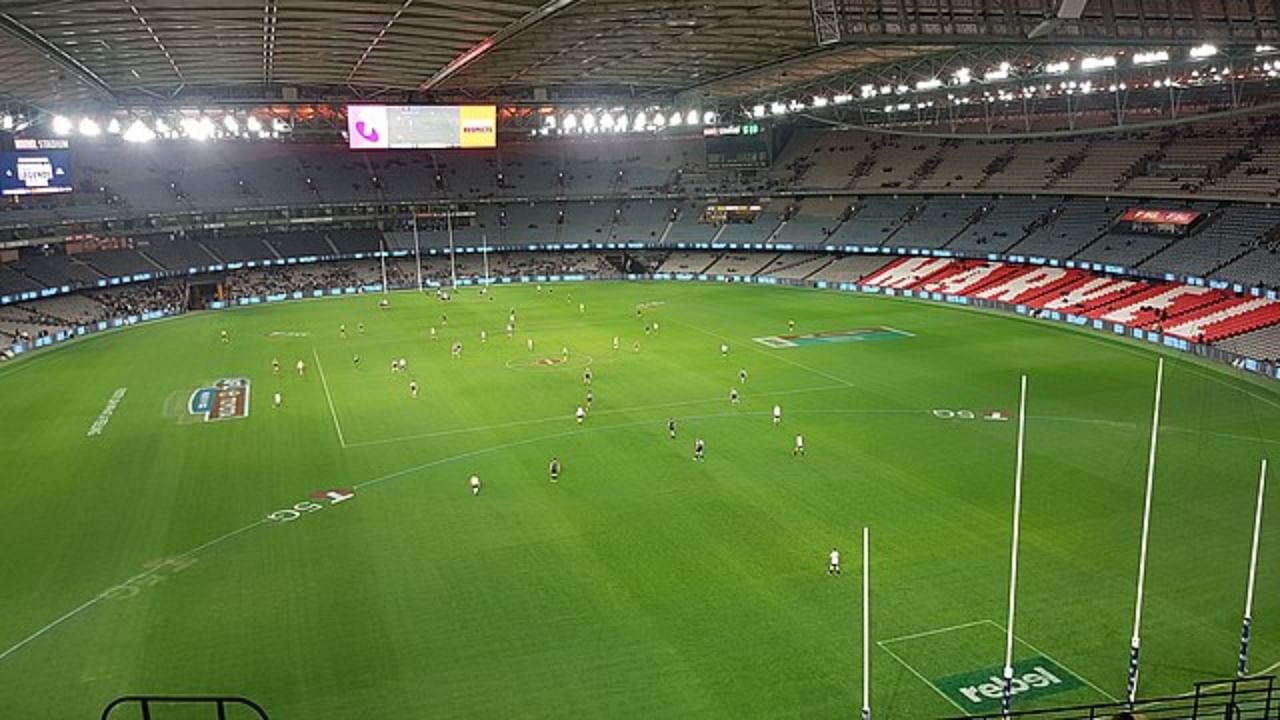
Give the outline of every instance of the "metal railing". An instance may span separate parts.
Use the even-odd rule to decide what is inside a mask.
[[[115,717],[138,717],[142,720],[163,720],[163,716],[154,715],[155,706],[176,705],[204,705],[211,706],[215,713],[212,717],[217,720],[227,720],[227,706],[247,708],[254,713],[262,720],[269,720],[267,713],[260,705],[251,699],[235,696],[173,696],[151,695],[132,695],[118,698],[107,705],[102,714],[101,720],[112,720],[113,711],[130,704],[137,704],[140,715],[119,715]],[[185,712],[181,717],[191,717]]]
[[[1141,699],[1131,707],[1126,703],[1112,703],[1083,705],[1012,712],[1006,717],[1024,720],[1274,720],[1280,717],[1280,701],[1274,676],[1253,676],[1220,681],[1198,682],[1192,692],[1163,698]],[[995,720],[1005,717],[999,712],[981,715],[961,716],[967,719]]]

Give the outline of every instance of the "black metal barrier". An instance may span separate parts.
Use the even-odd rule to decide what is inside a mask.
[[[1131,707],[1126,703],[1107,703],[1011,712],[1007,717],[1023,720],[1274,720],[1280,717],[1280,701],[1274,676],[1253,676],[1227,680],[1196,683],[1193,692],[1162,698],[1140,699]],[[947,720],[994,720],[1006,717],[997,712],[990,714],[954,717]]]
[[[217,720],[227,720],[227,706],[238,706],[248,708],[262,720],[269,720],[267,713],[260,705],[251,699],[235,696],[185,696],[133,695],[118,698],[107,705],[102,714],[101,720],[110,720],[113,711],[125,705],[136,703],[139,707],[141,720],[164,720],[153,715],[153,705],[211,705],[216,714],[211,717]]]

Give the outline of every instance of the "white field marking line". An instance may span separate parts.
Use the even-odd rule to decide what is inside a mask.
[[[947,633],[986,624],[991,621],[983,619],[932,630],[915,633],[878,641],[881,645],[901,642],[923,638]]]
[[[347,448],[369,447],[405,441],[458,435],[514,427],[560,421],[570,417],[568,414],[513,421],[488,425],[437,431],[350,443],[343,446]],[[645,405],[590,412],[591,417],[694,405],[723,402],[723,398],[718,398]],[[829,385],[816,387],[760,393],[752,397],[766,397],[792,395],[846,389],[844,385]]]
[[[1048,322],[1027,316],[969,306],[949,305],[941,305],[940,307],[973,312],[994,317],[1004,317],[1075,334],[1085,340],[1146,358],[1163,355],[1175,360],[1182,360],[1186,362],[1178,362],[1177,366],[1280,409],[1280,403],[1253,392],[1244,382],[1237,386],[1221,376],[1227,373],[1225,369],[1218,371],[1200,365],[1193,360],[1199,356],[1186,357],[1187,353],[1179,351],[1167,351],[1161,346],[1146,348],[1133,344],[1133,340],[1126,335],[1106,336],[1092,329],[1053,322]],[[898,298],[899,301],[926,303],[931,301],[908,298]]]
[[[915,337],[915,334],[910,332],[898,329],[891,326],[880,326],[884,329],[899,335],[907,337]]]
[[[877,641],[877,645],[882,650],[887,653],[910,672],[929,687],[936,693],[967,717],[969,716],[969,712],[963,707],[935,685],[912,666],[891,650],[881,641]]]
[[[370,486],[429,468],[513,447],[593,432],[601,432],[652,424],[651,420],[609,426],[576,428],[571,430],[478,449],[416,465],[375,478],[353,486],[357,489]],[[65,613],[4,651],[0,653],[0,662],[35,640],[99,602],[114,588],[140,580],[164,569],[163,565],[133,576],[109,587],[81,605]],[[178,555],[178,557],[191,557],[218,544],[269,522],[265,519],[261,519],[206,542]],[[718,413],[687,418],[691,420],[700,420],[741,415],[745,413]],[[755,414],[766,415],[762,412]]]
[[[333,403],[330,391],[317,350],[313,346],[313,355],[322,384],[332,419],[340,442],[340,447],[346,448],[347,444]]]
[[[38,638],[101,601],[112,589],[141,580],[164,569],[163,565],[135,575],[106,589],[79,606],[65,613],[7,649],[0,653],[0,662]],[[178,555],[178,557],[186,557],[195,555],[211,547],[241,534],[266,522],[266,520],[260,520],[224,534]]]
[[[787,358],[779,353],[773,353],[757,347],[755,343],[748,343],[743,346],[750,350],[810,372],[817,374],[851,388],[856,387],[855,383],[797,361]],[[670,321],[726,342],[732,339],[679,320]]]
[[[1117,698],[1104,690],[1081,674],[1047,653],[1014,634],[1015,640],[1034,652],[1040,655],[1051,662],[1061,667],[1077,677],[1085,684],[1103,697],[1114,703],[1120,702]],[[987,620],[989,624],[995,627],[999,632],[1003,633],[1007,631],[1004,626],[995,621]]]
[[[1161,432],[1165,431],[1243,441],[1258,442],[1269,444],[1280,444],[1280,439],[1273,439],[1207,430],[1201,430],[1161,424]],[[1101,425],[1113,427],[1136,427],[1138,423],[1127,421],[1118,421],[1099,418],[1081,418],[1065,416],[1046,416],[1028,415],[1028,420],[1041,420]]]

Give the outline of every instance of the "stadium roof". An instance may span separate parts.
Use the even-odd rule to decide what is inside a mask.
[[[540,101],[688,97],[725,98],[780,89],[834,74],[977,44],[1182,44],[1207,41],[1246,43],[1277,41],[1278,0],[1247,5],[1229,0],[1089,0],[1080,18],[1070,19],[1076,0],[387,0],[5,0],[0,3],[0,93],[9,100],[45,107],[101,102],[108,105],[197,102],[377,99],[391,101],[433,100]]]

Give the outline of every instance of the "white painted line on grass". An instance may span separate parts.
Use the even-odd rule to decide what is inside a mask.
[[[991,621],[983,619],[950,626],[933,630],[925,631],[883,640],[877,642],[881,644],[890,644],[943,634],[968,628],[987,624]]]
[[[589,433],[624,429],[653,424],[652,419],[608,426],[592,427],[581,427],[571,430],[478,449],[438,459],[386,474],[353,486],[358,489],[374,485],[426,469],[513,447]],[[82,604],[60,616],[0,653],[1,662],[27,645],[74,617],[94,606],[115,588],[133,583],[156,573],[166,567],[161,565],[133,576],[113,585]],[[178,555],[182,557],[194,556],[216,545],[267,523],[267,519],[262,519],[219,536]],[[702,420],[725,417],[735,417],[747,414],[765,415],[765,412],[753,413],[730,412],[691,417],[687,420]]]
[[[334,406],[329,388],[317,350],[313,346],[313,356],[316,362],[317,370],[320,377],[330,412],[342,449],[348,447]]]
[[[1107,692],[1080,673],[1074,670],[1061,661],[1048,654],[1015,634],[1014,639],[1019,643],[1053,663],[1061,667],[1077,677],[1086,685],[1105,698],[1114,703],[1119,703],[1119,699]],[[1005,626],[993,620],[986,620],[1001,633],[1006,633]]]
[[[888,648],[883,642],[879,641],[876,643],[881,649],[892,657],[916,677],[937,693],[941,697],[957,709],[965,716],[969,716],[968,711],[939,688],[913,667],[899,656]]]
[[[164,569],[162,565],[133,576],[99,593],[81,605],[65,613],[0,653],[0,662],[30,643],[104,599],[112,589],[139,581]],[[266,520],[259,520],[206,542],[192,549],[178,555],[178,557],[191,556],[222,542],[263,524]]]

